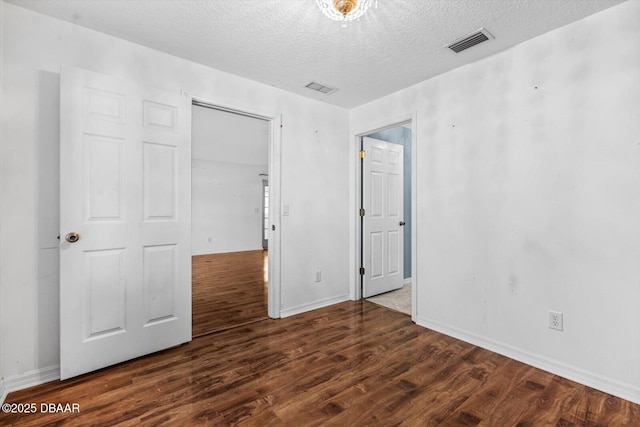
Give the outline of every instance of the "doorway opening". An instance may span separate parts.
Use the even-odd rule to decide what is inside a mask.
[[[370,301],[410,315],[412,314],[412,179],[412,134],[411,121],[364,134],[358,138],[360,146],[359,185],[359,200],[360,296]]]
[[[273,141],[273,119],[223,108],[194,100],[192,108],[192,335],[195,337],[263,320],[269,317],[269,276],[271,257],[267,249],[271,230],[270,203],[268,181]]]

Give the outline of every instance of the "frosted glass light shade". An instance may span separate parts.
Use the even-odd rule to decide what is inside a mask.
[[[376,0],[316,0],[317,5],[324,14],[331,19],[344,22],[358,19],[373,5],[378,1]]]

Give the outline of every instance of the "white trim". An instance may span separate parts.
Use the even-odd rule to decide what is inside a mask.
[[[505,356],[518,361],[604,392],[640,405],[640,388],[632,384],[589,372],[579,368],[567,365],[559,361],[500,342],[423,317],[418,317],[417,324],[424,327]]]
[[[417,322],[418,310],[417,312],[418,302],[418,247],[417,243],[418,239],[418,199],[418,186],[419,186],[417,161],[418,157],[418,115],[416,110],[410,114],[411,120],[411,206],[411,246],[412,250],[411,261],[412,278],[411,297],[411,318],[413,322]]]
[[[5,389],[4,380],[2,379],[0,379],[0,404],[3,404],[8,394],[8,390]]]
[[[289,308],[282,309],[280,313],[282,318],[291,316],[314,310],[350,300],[350,294],[344,294],[335,297],[331,297],[319,300],[309,303],[296,306]]]
[[[363,136],[389,128],[408,124],[410,121],[412,126],[412,133],[415,129],[415,125],[413,122],[417,116],[416,111],[403,114],[396,115],[393,117],[387,117],[383,119],[373,121],[366,125],[356,129],[351,132],[355,137]]]
[[[270,190],[269,199],[269,217],[271,225],[275,226],[275,230],[269,229],[268,276],[268,315],[272,318],[277,318],[281,317],[281,212],[281,156],[282,114],[275,116],[271,121],[271,133],[269,145],[269,186]]]
[[[409,278],[405,278],[403,282],[403,285],[411,285],[412,283],[412,279],[410,276]]]
[[[281,115],[278,113],[269,112],[262,110],[258,110],[248,106],[232,103],[234,102],[219,102],[205,98],[203,98],[196,96],[191,96],[192,101],[209,106],[213,108],[221,110],[251,117],[268,121],[273,120]],[[189,95],[183,89],[182,93]]]
[[[280,228],[281,196],[281,161],[282,113],[273,114],[227,103],[220,103],[191,95],[192,105],[219,110],[263,120],[270,122],[269,141],[268,153],[269,157],[268,167],[270,195],[270,204],[269,208],[270,225],[275,225],[275,230],[270,230],[269,236],[268,279],[268,316],[272,318],[281,318],[281,232]]]
[[[18,375],[4,379],[0,385],[0,391],[2,391],[2,396],[0,403],[4,403],[6,398],[9,393],[60,379],[60,369],[59,365],[51,366],[34,370]]]
[[[359,218],[358,210],[360,181],[359,150],[359,137],[385,129],[402,125],[411,129],[411,180],[412,186],[411,195],[412,199],[411,222],[412,231],[411,235],[412,255],[412,300],[411,315],[412,321],[416,322],[417,316],[417,292],[418,284],[417,261],[417,247],[418,225],[417,207],[418,203],[417,154],[418,149],[417,144],[417,110],[392,117],[374,121],[365,126],[351,130],[351,143],[349,147],[350,186],[349,195],[350,199],[349,208],[349,225],[351,232],[349,238],[349,247],[351,255],[349,285],[349,296],[353,301],[361,298],[359,285],[360,281],[359,266],[360,243],[358,222]]]
[[[348,209],[349,239],[349,269],[350,273],[348,279],[349,296],[351,300],[356,300],[360,299],[360,285],[359,264],[360,260],[359,255],[359,230],[358,223],[359,217],[358,213],[360,176],[359,171],[359,159],[358,155],[359,149],[359,135],[352,132],[348,146],[349,166],[349,181],[348,185],[349,193]]]

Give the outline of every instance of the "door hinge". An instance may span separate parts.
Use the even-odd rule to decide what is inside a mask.
[[[364,150],[360,150],[359,152],[359,156],[361,159],[365,158],[365,152]]]
[[[359,211],[359,215],[360,217],[364,217],[365,215],[365,209],[363,208],[362,207]]]
[[[364,267],[360,267],[359,272],[360,275],[365,275],[365,269]]]

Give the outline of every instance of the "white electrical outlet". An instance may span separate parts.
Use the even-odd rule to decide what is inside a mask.
[[[321,282],[321,270],[317,270],[316,272],[315,270],[315,282]]]
[[[556,330],[563,331],[563,314],[564,313],[550,310],[548,312],[548,328]]]

